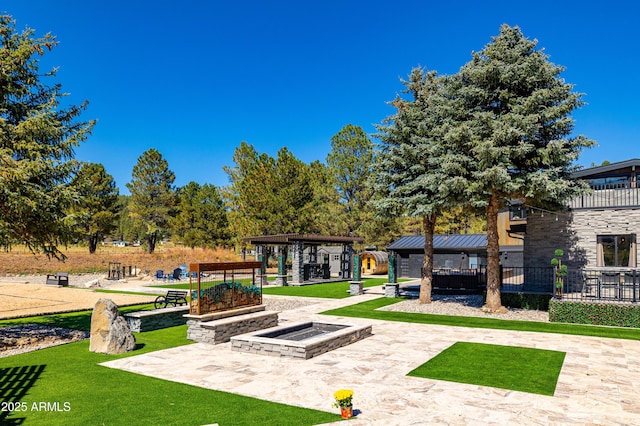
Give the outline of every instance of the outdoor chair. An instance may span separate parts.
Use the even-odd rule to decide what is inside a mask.
[[[586,273],[586,271],[583,275],[583,280],[582,297],[598,297],[600,281],[598,276],[594,274]]]
[[[173,280],[180,280],[182,277],[182,270],[181,268],[177,268],[173,270],[172,277]]]
[[[602,271],[600,279],[601,297],[619,299],[620,297],[620,280],[621,276],[619,272],[615,271]]]
[[[163,270],[157,270],[155,276],[157,281],[158,280],[165,280],[166,278],[166,277]]]
[[[640,275],[635,271],[625,271],[623,277],[623,281],[621,292],[621,299],[635,302],[639,300],[640,292]]]

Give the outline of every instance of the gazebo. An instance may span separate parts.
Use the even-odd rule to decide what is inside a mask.
[[[363,242],[365,238],[354,236],[350,237],[309,234],[291,233],[287,234],[256,236],[246,238],[242,240],[256,246],[256,253],[257,259],[262,261],[266,268],[266,258],[267,246],[288,246],[291,253],[292,263],[292,273],[291,284],[299,285],[308,281],[313,278],[330,279],[328,264],[318,259],[318,246],[325,244],[330,245],[342,245],[342,251],[340,255],[340,268],[338,272],[341,279],[347,280],[351,278],[353,243]],[[304,249],[309,247],[309,261],[304,263]],[[282,269],[284,267],[283,262],[279,261],[279,275],[286,275]]]

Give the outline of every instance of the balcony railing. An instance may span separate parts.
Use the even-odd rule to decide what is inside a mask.
[[[640,188],[632,188],[627,184],[617,184],[615,185],[600,185],[593,187],[593,191],[589,194],[582,195],[571,200],[567,203],[568,207],[572,209],[614,208],[619,207],[640,207]]]

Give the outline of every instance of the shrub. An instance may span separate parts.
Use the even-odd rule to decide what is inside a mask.
[[[613,304],[572,302],[555,300],[551,300],[549,304],[549,322],[556,322],[610,326],[640,328],[640,306],[636,305],[623,305]]]
[[[501,300],[503,305],[512,308],[518,308],[530,310],[534,310],[549,311],[549,302],[552,296],[549,294],[536,294],[514,293],[501,293]]]

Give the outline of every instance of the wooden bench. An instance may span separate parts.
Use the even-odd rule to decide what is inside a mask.
[[[68,286],[69,284],[69,274],[66,272],[59,272],[54,275],[55,274],[48,274],[46,278],[46,285],[64,286]]]
[[[154,306],[156,309],[163,308],[170,306],[186,305],[187,303],[186,297],[188,292],[182,291],[169,290],[165,296],[158,296],[154,302]]]

